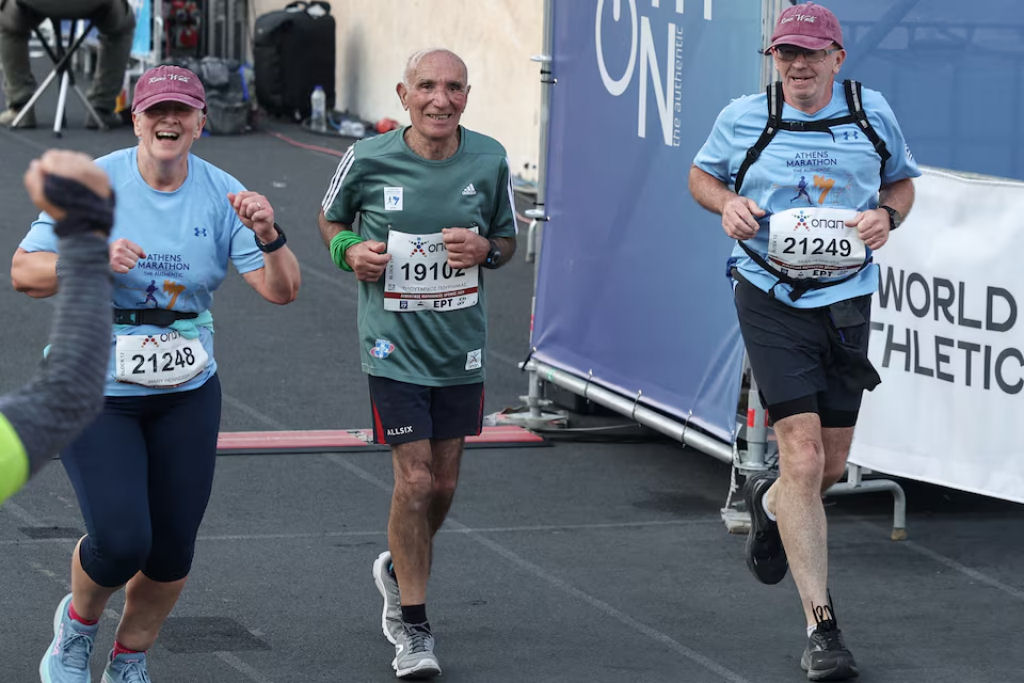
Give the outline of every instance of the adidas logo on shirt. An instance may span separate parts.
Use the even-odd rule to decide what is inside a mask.
[[[465,187],[462,191],[462,196],[472,196],[478,193],[477,192],[473,184],[471,183]]]

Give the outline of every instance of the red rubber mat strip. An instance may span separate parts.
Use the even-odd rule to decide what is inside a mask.
[[[378,446],[372,442],[372,434],[370,429],[345,430],[254,431],[246,432],[221,432],[218,439],[218,453],[229,453],[308,452],[373,448]],[[466,438],[467,445],[539,445],[545,443],[543,438],[521,427],[513,425],[486,426],[480,435]]]

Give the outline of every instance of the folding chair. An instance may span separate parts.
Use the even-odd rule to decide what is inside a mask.
[[[23,117],[28,114],[50,84],[59,79],[58,99],[53,131],[57,137],[61,137],[68,89],[71,88],[78,96],[84,105],[88,115],[101,129],[107,129],[106,125],[75,82],[73,71],[71,67],[71,59],[92,29],[94,24],[89,17],[47,17],[53,28],[53,45],[49,44],[45,35],[38,25],[32,29],[53,63],[53,68],[20,111],[10,126],[16,129]],[[66,44],[63,37],[62,24],[65,20],[71,22]]]

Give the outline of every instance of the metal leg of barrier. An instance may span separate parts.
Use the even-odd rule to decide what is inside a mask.
[[[742,376],[749,376],[749,388],[747,396],[747,408],[745,418],[738,435],[746,444],[744,448],[735,447],[730,479],[729,491],[725,505],[720,511],[721,517],[729,532],[735,534],[746,534],[750,527],[750,517],[741,494],[741,488],[737,474],[742,475],[745,481],[746,477],[772,468],[777,458],[774,442],[769,440],[769,429],[767,425],[767,414],[761,402],[756,383],[745,359]]]
[[[769,433],[767,413],[761,402],[757,384],[752,374],[744,370],[749,376],[749,389],[747,397],[746,423],[742,431],[747,445],[746,450],[738,450],[733,467],[741,470],[744,475],[769,470],[778,456],[774,451],[774,443],[769,443]]]
[[[865,480],[861,479],[862,467],[849,463],[847,471],[847,481],[835,484],[826,491],[825,496],[887,491],[891,492],[893,496],[893,524],[890,538],[894,541],[901,541],[907,539],[906,520],[906,498],[902,487],[895,481],[888,479],[879,479]]]
[[[539,221],[535,218],[530,221],[527,231],[527,246],[524,260],[528,263],[534,263],[537,253],[538,231]],[[529,214],[530,210],[526,212]]]
[[[535,366],[531,361],[527,360],[520,364],[520,368],[527,372],[528,380],[528,395],[519,397],[525,404],[525,410],[503,414],[501,418],[503,423],[517,425],[527,429],[540,428],[565,427],[568,425],[568,410],[552,410],[553,402],[543,396],[543,382]]]

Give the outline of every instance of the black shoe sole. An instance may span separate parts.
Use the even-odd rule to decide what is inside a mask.
[[[859,673],[856,667],[845,664],[825,670],[807,671],[807,679],[813,681],[837,681],[850,680],[858,677]]]
[[[751,526],[745,545],[746,562],[749,570],[761,582],[768,585],[773,585],[782,581],[788,571],[788,563],[780,537],[778,538],[779,554],[767,560],[759,560],[756,553],[757,535],[761,530],[778,536],[777,526],[767,518],[762,507],[762,500],[764,493],[773,482],[774,478],[763,474],[751,478],[746,482],[745,500],[751,519]],[[774,530],[766,531],[768,525],[776,526]]]
[[[801,658],[801,667],[807,674],[808,680],[817,681],[835,681],[850,680],[859,676],[859,672],[852,656],[848,653],[832,666],[827,668],[821,668],[813,670],[810,669],[807,651]]]

